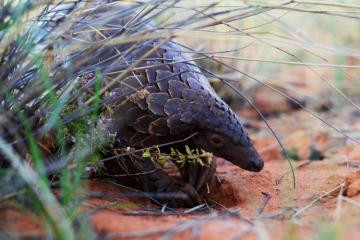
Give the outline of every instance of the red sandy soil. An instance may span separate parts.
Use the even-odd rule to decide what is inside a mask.
[[[104,197],[89,199],[84,206],[84,211],[91,211],[90,220],[101,239],[259,239],[313,239],[317,237],[327,239],[325,234],[334,233],[337,239],[359,239],[360,233],[360,162],[360,147],[350,145],[344,146],[344,139],[333,134],[329,129],[321,126],[306,113],[299,111],[284,119],[282,117],[271,120],[271,124],[277,131],[287,149],[295,149],[301,160],[294,163],[296,178],[296,188],[294,189],[288,162],[284,160],[277,144],[260,121],[256,120],[257,131],[252,134],[257,147],[265,159],[265,169],[259,173],[253,173],[242,170],[223,160],[218,160],[217,175],[220,181],[213,181],[210,187],[212,193],[206,194],[206,199],[213,207],[209,211],[178,215],[160,215],[160,207],[144,201],[122,198],[118,193],[130,191],[103,180],[89,180],[88,187],[91,191],[99,193]],[[33,217],[17,211],[7,209],[0,212],[1,229],[6,229],[7,232],[18,232],[39,236],[41,224]],[[307,161],[311,148],[315,148],[325,156],[322,161]],[[144,209],[157,210],[152,215],[144,213]]]

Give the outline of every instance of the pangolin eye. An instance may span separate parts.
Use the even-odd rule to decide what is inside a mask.
[[[211,144],[212,146],[217,148],[225,146],[224,145],[224,139],[220,136],[217,134],[212,134],[210,138]]]

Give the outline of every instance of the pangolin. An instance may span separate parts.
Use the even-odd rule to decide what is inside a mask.
[[[87,8],[77,15],[71,16],[77,20],[63,26],[68,28],[61,40],[54,48],[54,62],[60,56],[65,56],[68,68],[77,73],[81,72],[83,76],[94,76],[98,72],[102,77],[102,85],[107,91],[106,98],[103,99],[106,125],[109,131],[116,136],[116,146],[139,149],[183,139],[194,133],[198,134],[181,144],[211,152],[216,156],[221,157],[246,170],[257,172],[263,168],[263,161],[253,144],[240,120],[227,104],[219,98],[200,69],[183,47],[166,36],[156,37],[163,33],[154,26],[136,7],[128,8],[117,2],[107,3],[103,2]],[[187,180],[180,180],[169,176],[150,161],[139,156],[138,167],[149,174],[142,175],[142,180],[145,190],[163,192],[181,191],[189,195],[184,205],[198,204],[202,201],[198,194],[214,173],[214,166],[187,167],[182,172]],[[90,77],[86,85],[94,79]]]

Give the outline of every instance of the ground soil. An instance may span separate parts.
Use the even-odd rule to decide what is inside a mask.
[[[288,163],[285,159],[275,139],[268,132],[264,123],[257,119],[250,120],[251,134],[258,149],[265,160],[265,168],[259,173],[253,173],[242,170],[222,159],[218,159],[217,177],[210,186],[210,193],[205,194],[209,208],[201,211],[194,211],[188,214],[173,214],[169,211],[161,212],[161,207],[143,199],[122,197],[121,193],[128,193],[132,191],[105,180],[88,180],[87,185],[89,190],[98,193],[97,197],[89,198],[84,205],[84,211],[89,212],[90,221],[101,238],[108,239],[240,239],[336,239],[359,239],[360,233],[360,155],[360,147],[348,143],[344,138],[318,123],[303,111],[296,111],[290,114],[269,118],[271,125],[276,130],[286,149],[291,149],[299,160],[293,161],[296,179],[296,188],[293,187],[293,180]],[[8,231],[41,236],[41,225],[38,219],[19,211],[7,209],[0,211],[1,226]]]

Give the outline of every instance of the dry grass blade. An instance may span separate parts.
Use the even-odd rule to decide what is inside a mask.
[[[291,217],[294,219],[298,218],[300,215],[312,207],[318,202],[323,199],[323,198],[328,196],[338,191],[343,188],[345,184],[343,183],[317,197],[312,201],[308,204],[302,208],[296,211],[294,215]]]
[[[44,184],[37,174],[27,163],[23,162],[20,158],[8,144],[0,137],[0,147],[1,151],[11,162],[13,168],[18,171],[19,174],[34,192],[45,209],[53,226],[57,236],[61,239],[75,239],[74,233],[70,222],[66,217],[63,209],[54,196],[51,192],[50,188]]]

